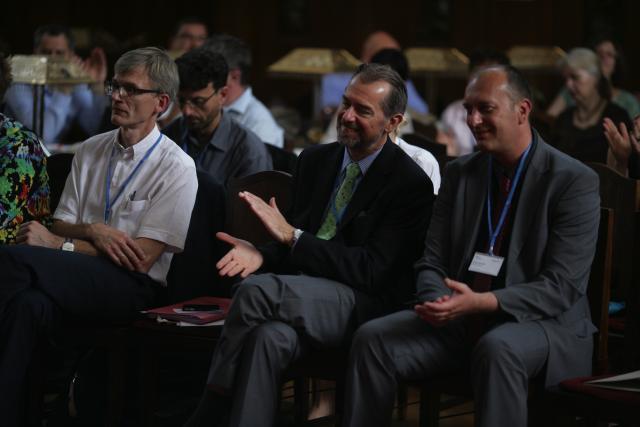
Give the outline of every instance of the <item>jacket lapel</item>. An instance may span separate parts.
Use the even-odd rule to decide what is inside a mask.
[[[543,141],[539,137],[530,163],[527,168],[522,185],[521,193],[519,198],[510,241],[507,261],[509,266],[515,263],[520,253],[525,242],[525,237],[529,234],[530,224],[537,214],[538,206],[544,195],[547,186],[539,184],[541,183],[548,168],[548,153],[547,148]],[[507,268],[507,275],[513,269]],[[509,283],[508,276],[506,282]]]
[[[470,262],[475,250],[475,243],[479,232],[481,221],[483,221],[484,205],[486,202],[486,198],[488,178],[488,155],[482,154],[478,162],[474,162],[468,166],[477,170],[462,174],[466,178],[462,181],[463,186],[457,197],[462,197],[463,213],[462,223],[459,224],[463,237],[453,240],[463,245],[464,251],[458,268],[457,277],[463,277],[466,273],[466,268]]]

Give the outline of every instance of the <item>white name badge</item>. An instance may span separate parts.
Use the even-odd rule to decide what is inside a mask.
[[[504,258],[499,256],[491,255],[486,253],[476,252],[471,263],[469,267],[469,271],[485,274],[495,277],[497,276],[500,270],[504,260]]]

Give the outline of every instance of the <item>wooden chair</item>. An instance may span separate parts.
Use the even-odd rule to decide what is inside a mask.
[[[569,414],[574,417],[578,415],[587,419],[588,425],[594,425],[599,421],[605,421],[625,422],[633,425],[638,422],[637,410],[640,399],[635,395],[635,402],[616,393],[605,392],[598,396],[568,389],[581,384],[584,379],[570,379],[555,387],[550,388],[547,392],[545,401],[550,408],[548,412],[552,417],[555,425],[566,425],[567,419],[559,420],[561,416]],[[589,294],[592,317],[599,328],[594,340],[594,374],[599,375],[607,372],[608,299],[612,275],[613,257],[614,215],[612,210],[602,208],[598,244],[590,282]]]
[[[237,179],[231,179],[228,185],[228,194],[226,206],[226,221],[225,230],[235,237],[250,241],[255,245],[260,245],[273,240],[262,223],[248,207],[246,203],[237,196],[240,191],[248,191],[260,197],[267,202],[271,197],[275,197],[278,206],[281,212],[286,212],[291,202],[291,175],[285,172],[277,171],[263,171],[249,176]]]
[[[265,143],[267,150],[271,156],[274,170],[288,173],[293,174],[297,161],[297,157],[294,153],[267,143]]]
[[[595,372],[605,372],[608,359],[608,307],[613,261],[612,254],[613,212],[609,209],[601,209],[601,213],[596,250],[588,285],[588,296],[593,322],[598,326],[599,330],[594,339],[594,351],[593,360]],[[439,425],[440,411],[452,406],[449,402],[441,403],[442,395],[457,396],[472,399],[473,393],[467,374],[439,377],[418,383],[421,390],[419,417],[421,427],[435,427]],[[536,404],[541,398],[538,390],[541,386],[539,379],[532,379],[532,394],[536,394]],[[460,399],[453,399],[454,404],[460,403]]]
[[[640,211],[640,181],[627,178],[619,174],[611,168],[603,164],[595,163],[587,163],[597,173],[600,179],[600,188],[601,206],[612,209],[616,217],[613,238],[613,254],[614,260],[612,290],[615,298],[622,301],[626,297],[628,288],[633,282],[633,266],[636,260],[633,256],[635,249],[634,240],[628,237],[634,235],[636,226],[635,219],[635,214]]]
[[[184,413],[176,415],[167,410],[162,414],[157,414],[160,407],[159,402],[161,395],[158,385],[161,365],[159,356],[170,351],[187,355],[194,355],[199,359],[209,361],[223,327],[219,326],[188,328],[167,324],[158,324],[155,320],[143,319],[133,323],[132,335],[139,348],[139,394],[140,424],[145,425],[155,425],[159,420],[174,417],[169,422],[174,423],[184,422],[179,418],[185,416],[192,408],[188,405],[179,409]],[[225,201],[225,231],[232,235],[249,241],[257,245],[269,241],[271,238],[245,202],[238,197],[239,191],[249,191],[265,200],[275,197],[281,210],[286,210],[290,202],[291,175],[276,171],[265,171],[243,178],[230,180]],[[186,292],[170,288],[187,287],[189,298],[205,294],[223,296],[211,288],[208,293],[205,288],[218,278],[215,268],[216,259],[201,260],[207,264],[212,272],[200,277],[195,277],[172,262],[169,277],[175,278],[169,284],[169,294],[174,296],[168,302],[180,302],[175,296],[186,296]],[[209,229],[206,212],[203,216],[194,209],[192,221],[199,217],[205,222],[192,222],[185,247],[185,253],[196,238],[211,239],[210,246],[215,248],[218,244],[215,235],[216,229]],[[201,391],[204,386],[208,367],[208,362],[201,372],[196,372],[200,385],[196,384],[196,390]],[[185,367],[171,366],[173,374],[184,371]],[[206,194],[207,192],[202,185],[199,190]],[[199,290],[200,295],[194,294],[194,290]]]
[[[615,216],[615,221],[613,235],[613,273],[611,286],[612,300],[626,302],[626,315],[620,323],[623,329],[622,343],[617,346],[622,347],[620,356],[616,358],[616,352],[612,353],[612,361],[620,370],[640,368],[640,268],[638,261],[640,257],[640,196],[640,181],[624,177],[606,165],[595,163],[587,163],[597,173],[600,179],[600,186],[601,206],[612,209]]]

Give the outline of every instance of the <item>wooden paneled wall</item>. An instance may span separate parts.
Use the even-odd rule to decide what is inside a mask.
[[[129,41],[129,46],[137,44],[165,45],[175,22],[181,17],[195,15],[205,20],[213,32],[227,32],[243,38],[252,45],[255,63],[252,78],[256,93],[267,101],[280,96],[289,103],[297,102],[311,91],[309,84],[270,79],[264,69],[292,48],[301,46],[346,48],[358,57],[362,42],[368,33],[380,29],[393,33],[403,46],[431,45],[456,47],[467,52],[480,45],[504,48],[517,44],[554,44],[566,49],[586,43],[594,16],[605,12],[616,26],[616,33],[622,41],[631,70],[640,70],[640,44],[636,24],[640,16],[640,3],[632,0],[426,0],[385,1],[381,0],[270,0],[254,1],[244,0],[134,1],[114,0],[98,3],[78,0],[26,1],[9,0],[10,7],[5,6],[0,17],[0,37],[15,53],[28,53],[31,49],[31,34],[38,25],[50,22],[59,22],[70,26],[106,30],[120,42]],[[442,103],[459,95],[463,81],[442,81]],[[640,90],[640,73],[632,76],[627,87]],[[561,84],[558,77],[550,76],[548,86],[554,89]]]

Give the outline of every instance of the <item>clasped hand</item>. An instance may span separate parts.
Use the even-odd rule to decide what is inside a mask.
[[[450,295],[444,295],[433,301],[417,304],[414,308],[415,312],[424,320],[434,326],[442,326],[453,320],[469,314],[483,312],[488,312],[497,310],[498,306],[497,300],[494,294],[490,292],[482,293],[473,292],[466,284],[446,278],[444,280],[446,286],[454,292]]]
[[[89,237],[91,241],[98,250],[106,255],[117,265],[133,271],[145,272],[143,263],[148,257],[135,240],[122,231],[101,223],[94,223],[89,226]]]

